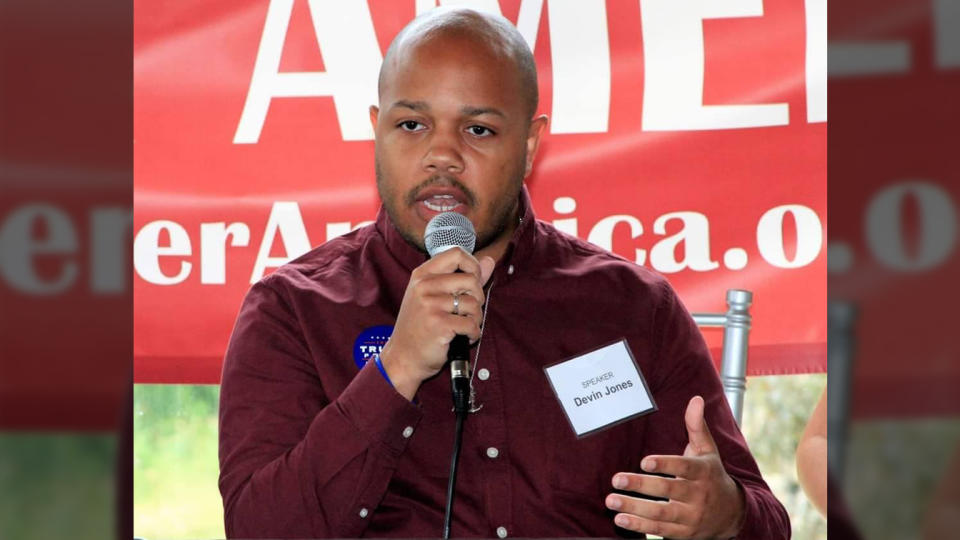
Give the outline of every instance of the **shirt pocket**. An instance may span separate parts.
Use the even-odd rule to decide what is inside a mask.
[[[600,502],[612,489],[612,477],[617,472],[638,470],[642,455],[642,432],[643,418],[637,418],[605,428],[591,434],[578,438],[554,394],[550,391],[550,406],[545,414],[545,421],[548,431],[547,451],[551,486],[564,492],[579,494],[592,499],[599,497]]]

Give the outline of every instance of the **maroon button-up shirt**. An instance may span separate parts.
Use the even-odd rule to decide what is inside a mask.
[[[683,417],[688,400],[699,393],[706,401],[706,417],[727,471],[745,492],[745,521],[739,538],[772,540],[790,537],[789,517],[765,484],[724,399],[723,389],[699,331],[664,278],[536,220],[524,189],[521,223],[493,275],[479,357],[474,349],[475,370],[486,369],[486,379],[474,378],[479,410],[465,422],[452,535],[538,537],[624,535],[603,503],[615,471],[640,471],[640,460],[648,454],[682,454],[687,438]],[[413,404],[397,393],[370,361],[362,369],[354,362],[354,341],[366,328],[394,324],[411,271],[425,261],[427,256],[407,244],[381,209],[375,224],[330,241],[282,267],[253,286],[244,300],[225,358],[220,403],[220,489],[224,500],[226,533],[231,537],[440,537],[445,496],[454,425],[448,377],[445,372],[423,383]],[[659,409],[578,440],[544,376],[544,367],[625,337]]]

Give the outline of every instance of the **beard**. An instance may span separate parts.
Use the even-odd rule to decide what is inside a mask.
[[[518,219],[519,197],[524,179],[526,152],[510,173],[510,181],[505,189],[487,204],[490,218],[488,223],[474,223],[477,237],[475,251],[480,251],[501,238],[508,230],[512,230]],[[375,170],[377,186],[381,201],[394,227],[410,245],[423,253],[427,253],[423,237],[424,230],[404,227],[399,219],[401,210],[394,201],[398,201],[393,185],[382,168],[379,153],[375,153]],[[399,203],[409,208],[416,204],[416,198],[423,189],[436,185],[453,187],[461,191],[466,199],[465,204],[471,210],[477,211],[480,205],[474,193],[456,178],[444,175],[432,175],[404,194]]]

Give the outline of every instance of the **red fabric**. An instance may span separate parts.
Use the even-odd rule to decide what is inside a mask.
[[[453,535],[493,537],[500,526],[516,537],[617,536],[605,499],[616,471],[637,471],[644,455],[682,453],[688,439],[683,417],[689,398],[701,394],[706,400],[706,418],[729,474],[745,489],[746,515],[740,539],[788,539],[791,530],[786,512],[767,487],[729,410],[716,372],[694,324],[665,279],[534,220],[527,201],[526,216],[493,274],[485,327],[476,366],[490,371],[488,380],[475,379],[477,401],[484,406],[465,423]],[[413,405],[393,390],[370,361],[359,372],[352,355],[355,338],[367,327],[393,324],[412,269],[426,260],[426,256],[407,245],[382,212],[375,225],[322,246],[270,275],[251,289],[239,314],[225,362],[220,407],[220,486],[225,502],[226,533],[231,537],[344,537],[367,536],[423,537],[437,535],[441,527],[454,425],[448,378],[442,374],[422,384]],[[625,337],[659,410],[577,440],[548,384],[543,367]],[[487,456],[489,446],[500,450],[496,459]]]

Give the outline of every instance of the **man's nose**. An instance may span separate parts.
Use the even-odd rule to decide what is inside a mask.
[[[464,165],[460,138],[455,129],[446,129],[442,130],[436,129],[429,140],[429,146],[423,158],[423,168],[430,173],[459,173],[463,171]]]

